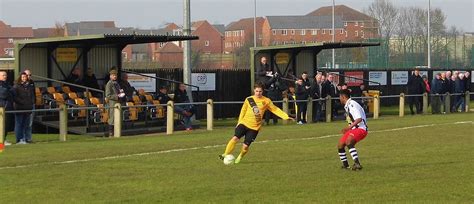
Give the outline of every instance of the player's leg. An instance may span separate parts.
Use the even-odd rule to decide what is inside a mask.
[[[235,133],[233,137],[229,140],[226,146],[224,153],[220,155],[219,156],[220,159],[223,159],[226,155],[231,154],[234,149],[236,144],[240,139],[241,137],[245,135],[246,129],[247,128],[243,125],[238,125],[235,129]]]
[[[362,168],[361,164],[360,163],[358,153],[355,147],[355,144],[363,139],[364,139],[367,134],[368,133],[364,130],[356,128],[357,129],[355,129],[348,131],[348,136],[346,139],[345,144],[348,148],[352,158],[354,162],[354,166],[353,164],[352,170],[361,170]]]
[[[339,141],[337,146],[338,150],[339,157],[342,163],[342,167],[340,167],[344,169],[348,169],[350,168],[349,165],[346,154],[345,147],[346,146],[345,141],[348,135],[347,132]]]
[[[248,130],[246,133],[244,143],[243,143],[241,151],[239,155],[235,161],[236,164],[240,163],[241,159],[248,153],[249,149],[249,147],[254,140],[255,142],[256,136],[257,138],[258,131],[253,130],[249,129]]]

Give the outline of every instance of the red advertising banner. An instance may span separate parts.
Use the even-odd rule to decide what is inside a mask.
[[[351,72],[345,72],[344,75],[349,77],[345,77],[345,80],[344,80],[348,87],[349,86],[359,86],[362,82],[363,84],[363,80],[357,80],[360,79],[364,79],[364,75],[363,71],[355,71]],[[353,78],[349,78],[351,77],[355,77]]]

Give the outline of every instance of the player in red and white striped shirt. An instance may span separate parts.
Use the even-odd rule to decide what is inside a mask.
[[[340,159],[343,165],[342,168],[349,169],[349,164],[347,160],[345,148],[347,146],[355,165],[352,166],[352,170],[362,170],[355,144],[362,140],[367,136],[368,130],[367,125],[367,121],[364,109],[355,101],[350,98],[350,91],[346,89],[347,90],[341,90],[339,98],[341,103],[345,105],[344,108],[346,112],[346,115],[349,126],[342,129],[342,133],[344,134],[340,139],[338,145],[337,144]]]

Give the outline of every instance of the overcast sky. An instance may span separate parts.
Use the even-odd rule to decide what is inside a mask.
[[[69,22],[99,20],[114,20],[117,26],[122,27],[157,28],[168,22],[182,23],[183,0],[0,0],[0,19],[13,26],[52,27],[55,22]],[[212,23],[226,24],[244,17],[253,17],[254,9],[254,0],[191,0],[191,17],[193,21],[205,19]],[[332,0],[257,0],[257,16],[284,15],[304,15],[322,6],[328,6],[332,5]],[[465,31],[474,33],[474,0],[431,0],[432,8],[441,8],[447,17],[446,26],[455,25]],[[361,11],[370,5],[374,0],[336,0],[336,4],[343,4]],[[428,0],[392,0],[396,6],[411,6],[428,7]]]

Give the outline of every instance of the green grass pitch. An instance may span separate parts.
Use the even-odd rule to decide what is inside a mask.
[[[403,118],[388,116],[375,120],[369,119],[369,136],[356,146],[364,169],[356,172],[341,170],[336,148],[341,128],[346,125],[343,121],[317,124],[264,126],[249,152],[240,164],[225,166],[218,158],[233,133],[233,126],[220,125],[213,131],[197,130],[190,133],[180,132],[170,136],[163,134],[112,139],[83,136],[71,136],[69,142],[59,142],[56,135],[33,135],[38,143],[31,145],[15,145],[7,147],[0,155],[0,203],[89,203],[93,202],[170,203],[322,203],[358,202],[371,203],[395,202],[400,203],[414,202],[433,203],[472,203],[474,199],[474,161],[473,157],[474,135],[474,113],[407,116]],[[236,157],[240,148],[239,143],[234,152]]]

